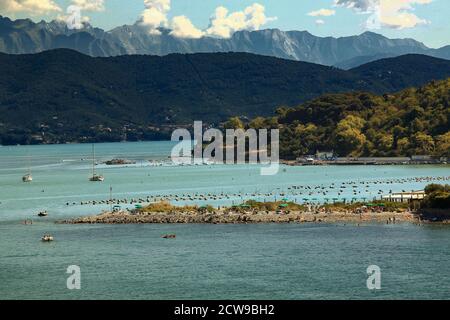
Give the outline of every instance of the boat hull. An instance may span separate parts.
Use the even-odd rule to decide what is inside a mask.
[[[92,182],[103,182],[105,180],[103,176],[94,176],[89,179]]]

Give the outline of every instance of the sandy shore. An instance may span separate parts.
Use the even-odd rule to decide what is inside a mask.
[[[420,222],[418,216],[408,212],[392,212],[370,213],[357,214],[349,212],[319,213],[293,212],[286,214],[277,214],[274,212],[236,213],[215,212],[211,213],[195,213],[191,212],[179,213],[153,213],[133,214],[125,212],[112,213],[109,212],[98,215],[85,217],[69,220],[60,221],[57,223],[70,224],[173,224],[177,223],[181,224],[198,223],[223,224],[256,223],[368,223],[372,222],[381,223],[407,222],[414,223]]]

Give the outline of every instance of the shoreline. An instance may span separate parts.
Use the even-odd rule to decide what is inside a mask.
[[[280,164],[287,166],[294,167],[322,166],[423,166],[430,165],[443,166],[447,166],[450,164],[446,161],[410,161],[406,162],[374,160],[372,161],[359,161],[355,160],[343,161],[316,161],[311,163],[305,162],[301,162],[294,160],[280,160]]]

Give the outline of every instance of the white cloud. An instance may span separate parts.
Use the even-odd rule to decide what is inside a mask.
[[[431,3],[434,0],[335,0],[335,4],[338,6],[342,6],[353,9],[357,12],[362,13],[371,14],[366,23],[366,26],[371,29],[375,29],[385,27],[399,29],[412,28],[422,24],[430,23],[428,21],[419,17],[412,12],[414,9],[414,5],[427,4]]]
[[[160,34],[158,28],[163,27],[168,27],[169,21],[167,15],[171,8],[171,0],[144,0],[144,4],[146,8],[143,12],[141,16],[141,23],[149,28],[149,33],[154,34]]]
[[[106,1],[102,0],[72,0],[72,4],[80,8],[81,10],[86,11],[104,11],[105,9],[104,2]]]
[[[71,0],[71,4],[67,8],[65,14],[58,15],[56,19],[61,21],[65,21],[69,29],[83,29],[90,21],[90,17],[82,15],[85,11],[92,12],[97,12],[105,10],[105,0]]]
[[[265,7],[255,2],[254,4],[244,9],[245,10],[229,13],[228,9],[222,6],[217,8],[214,15],[210,18],[210,25],[206,32],[207,35],[224,38],[230,38],[236,31],[247,30],[253,31],[254,30],[258,30],[264,25],[271,21],[277,20],[275,17],[267,17],[265,13]]]
[[[177,16],[172,19],[171,26],[172,30],[170,34],[174,36],[174,37],[183,38],[189,38],[196,39],[200,38],[204,36],[204,32],[199,29],[196,28],[190,20],[190,19],[185,16]]]
[[[321,9],[319,10],[310,12],[308,15],[313,17],[324,16],[330,16],[335,15],[336,11],[335,10],[327,9]]]
[[[145,8],[141,16],[141,23],[149,28],[149,33],[158,35],[162,33],[158,30],[160,27],[171,28],[172,30],[170,34],[176,37],[183,38],[200,38],[206,35],[224,38],[228,38],[232,36],[234,32],[242,30],[258,30],[267,23],[277,18],[267,17],[265,13],[265,7],[260,4],[256,3],[240,11],[230,13],[225,7],[219,7],[215,10],[215,14],[211,17],[209,27],[205,30],[201,30],[196,27],[188,17],[184,16],[177,16],[171,19],[167,18],[171,8],[171,0],[144,0]]]
[[[0,10],[6,12],[11,13],[26,12],[30,14],[45,14],[53,12],[60,12],[63,10],[52,0],[0,0]]]
[[[324,25],[325,23],[325,21],[321,19],[319,19],[315,21],[316,25],[321,26],[319,25]]]

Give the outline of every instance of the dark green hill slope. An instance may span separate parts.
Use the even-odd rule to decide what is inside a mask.
[[[157,127],[192,123],[195,119],[210,123],[218,123],[233,115],[249,117],[270,115],[279,105],[293,106],[327,93],[362,91],[381,93],[393,91],[432,80],[450,76],[450,61],[422,56],[405,56],[404,68],[395,70],[395,77],[379,77],[400,64],[398,58],[392,68],[389,60],[379,66],[378,73],[373,71],[375,67],[362,67],[349,71],[313,64],[242,53],[229,53],[157,56],[124,56],[109,58],[93,58],[73,51],[61,49],[33,55],[0,55],[0,133],[3,143],[29,143],[31,135],[47,134],[44,142],[85,141],[95,137],[96,141],[124,139],[124,133],[129,133],[127,137],[148,138],[145,134],[135,137],[136,131],[146,131],[149,124],[151,133]],[[407,67],[411,58],[415,63]]]

